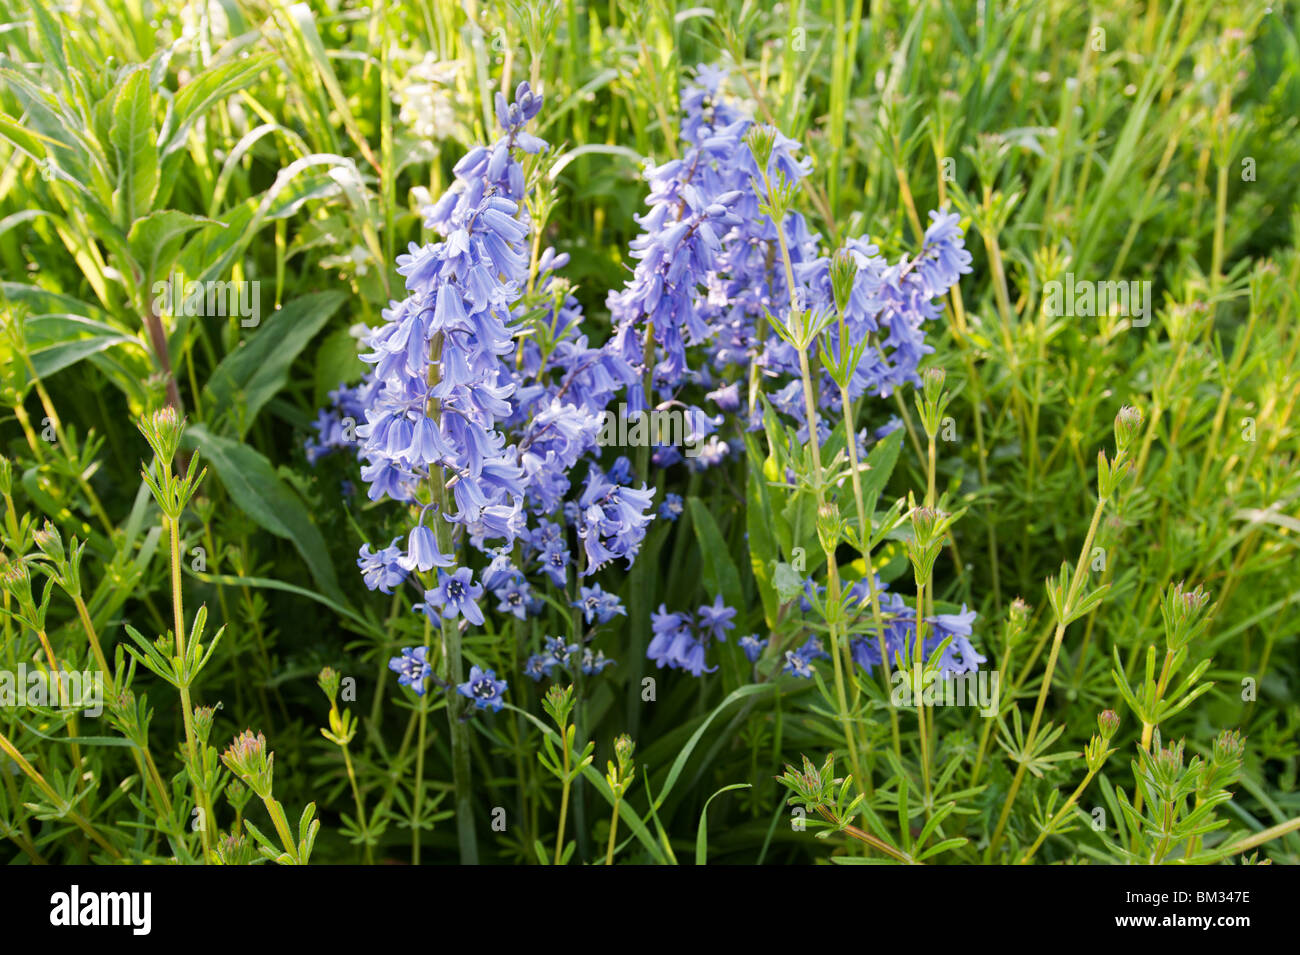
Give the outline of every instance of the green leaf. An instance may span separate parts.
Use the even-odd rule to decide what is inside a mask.
[[[37,28],[37,35],[42,62],[54,65],[66,77],[68,73],[68,65],[64,48],[63,31],[58,22],[39,0],[30,0],[29,5],[32,10]]]
[[[1107,583],[1101,585],[1097,588],[1078,600],[1077,604],[1071,608],[1065,623],[1067,624],[1088,614],[1103,600],[1111,585]]]
[[[726,786],[716,791],[709,797],[701,811],[697,832],[696,845],[696,865],[703,865],[707,864],[707,812],[710,804],[720,794],[735,790],[753,788],[751,783],[739,783]]]
[[[213,434],[200,424],[193,424],[185,430],[185,444],[200,449],[236,505],[261,527],[293,543],[303,558],[322,593],[336,602],[345,604],[323,536],[303,502],[277,474],[269,461],[255,449],[231,439]]]
[[[876,502],[883,491],[892,473],[898,459],[904,429],[899,428],[884,437],[872,448],[867,457],[866,464],[868,468],[861,476],[865,510],[869,516],[875,511]],[[863,529],[863,538],[869,537],[870,529]]]
[[[117,179],[114,200],[120,226],[124,231],[138,218],[146,214],[151,208],[158,184],[158,156],[148,69],[142,67],[131,72],[118,91],[113,107],[113,116],[109,137],[116,154]]]
[[[358,357],[357,340],[347,328],[338,328],[326,337],[313,356],[314,380],[314,407],[321,407],[326,404],[328,393],[344,383],[353,384],[359,380],[366,368]]]
[[[265,70],[274,57],[268,53],[259,53],[213,66],[196,76],[179,89],[173,100],[173,120],[165,151],[170,153],[183,147],[189,126],[216,102],[253,83]]]
[[[119,344],[131,343],[143,348],[137,339],[109,325],[76,315],[51,315],[28,317],[26,325],[31,348],[29,354],[36,375],[43,379],[88,357]]]
[[[772,566],[780,557],[773,529],[772,509],[766,479],[763,473],[758,444],[753,435],[745,434],[747,453],[746,459],[747,491],[746,522],[751,570],[758,588],[768,629],[775,628],[779,607],[777,593],[772,580]]]
[[[739,572],[731,558],[726,542],[708,508],[697,498],[691,497],[688,501],[694,531],[701,550],[703,570],[703,585],[710,595],[721,594],[728,606],[739,609],[745,605]]]
[[[143,279],[152,285],[165,280],[172,269],[184,237],[194,230],[217,223],[213,219],[174,210],[160,210],[149,213],[133,222],[127,236],[128,243],[132,256],[143,271]]]
[[[709,726],[718,715],[731,704],[749,696],[775,688],[775,684],[747,684],[735,690],[713,709],[691,736],[672,765],[660,793],[653,803],[654,807],[661,806],[673,788],[691,754]]]
[[[223,359],[208,381],[207,388],[217,408],[230,410],[230,415],[224,419],[227,424],[233,418],[237,435],[242,438],[264,405],[284,387],[295,359],[343,303],[345,296],[341,291],[327,291],[302,296],[275,313],[242,343]]]

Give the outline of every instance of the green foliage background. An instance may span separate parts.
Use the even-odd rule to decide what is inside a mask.
[[[151,3],[0,1],[0,315],[0,450],[12,463],[4,561],[35,553],[30,531],[44,521],[87,544],[81,567],[87,614],[111,659],[131,625],[152,639],[173,626],[166,533],[139,472],[149,453],[135,422],[169,401],[185,410],[187,447],[209,471],[181,526],[185,603],[226,631],[194,694],[215,712],[214,747],[248,727],[265,732],[275,753],[276,794],[292,810],[314,800],[321,826],[313,861],[410,858],[415,828],[427,862],[456,860],[446,721],[430,720],[426,762],[416,787],[413,702],[387,680],[386,661],[421,629],[359,581],[356,547],[397,534],[402,517],[340,491],[356,467],[342,455],[310,468],[300,447],[329,390],[362,374],[348,326],[375,322],[400,285],[391,263],[409,241],[421,241],[420,201],[439,194],[463,151],[489,134],[491,93],[527,78],[549,98],[538,132],[553,145],[541,170],[557,195],[543,241],[566,253],[593,341],[607,331],[606,291],[621,286],[645,193],[640,160],[677,155],[677,96],[695,63],[726,63],[733,93],[804,146],[816,165],[801,208],[830,245],[867,232],[891,257],[914,247],[926,210],[948,203],[962,215],[975,265],[929,334],[952,389],[956,440],[939,444],[937,490],[961,516],[936,569],[937,599],[980,610],[976,643],[1003,671],[1005,703],[1032,708],[1053,627],[1043,580],[1077,556],[1095,505],[1096,458],[1123,403],[1144,411],[1132,484],[1098,530],[1106,601],[1069,627],[1047,701],[1055,761],[1034,766],[1009,818],[1008,843],[1025,848],[1085,775],[1080,755],[1103,708],[1121,711],[1114,756],[1079,804],[1122,820],[1143,727],[1123,705],[1111,668],[1140,681],[1148,646],[1161,644],[1161,594],[1178,581],[1204,585],[1217,603],[1190,656],[1215,687],[1159,729],[1204,757],[1220,730],[1240,728],[1248,743],[1217,845],[1282,827],[1256,850],[1277,862],[1297,861],[1297,598],[1299,336],[1297,332],[1300,43],[1293,3],[992,2],[717,4],[641,3]],[[753,684],[735,655],[711,678],[658,672],[658,700],[643,704],[632,622],[603,648],[620,662],[584,698],[578,722],[596,757],[571,810],[577,859],[601,861],[610,811],[599,782],[617,733],[633,734],[639,774],[627,797],[621,861],[688,860],[703,832],[709,862],[772,863],[862,856],[853,839],[814,840],[790,826],[783,767],[844,749],[829,695],[811,681]],[[179,775],[177,817],[158,822],[119,733],[9,708],[0,711],[0,729],[51,789],[0,757],[0,828],[14,860],[102,861],[112,856],[67,814],[75,810],[120,857],[197,859]],[[692,608],[721,590],[742,610],[737,635],[768,628],[761,576],[790,549],[756,539],[775,505],[763,495],[761,434],[748,461],[666,483],[690,502],[682,519],[652,528],[640,607]],[[936,796],[922,806],[914,763],[891,761],[884,703],[864,706],[872,787],[868,803],[882,830],[909,844],[932,817],[930,863],[978,862],[1011,784],[1015,735],[965,710],[936,711]],[[535,841],[553,845],[560,789],[534,757],[543,735],[534,719],[510,711],[474,729],[475,811],[484,861],[536,861]],[[194,279],[261,282],[263,321],[160,318],[150,287],[176,270]],[[1094,280],[1151,281],[1155,305],[1147,328],[1118,315],[1053,318],[1043,307],[1044,285],[1069,273]],[[320,736],[330,710],[315,681],[323,665],[356,680],[354,772],[371,825],[363,835],[341,749]],[[180,774],[181,709],[167,684],[141,669],[133,687],[154,708],[150,741],[164,777]],[[910,394],[865,410],[861,427],[900,413],[910,426],[883,498],[925,488],[925,460]],[[508,641],[490,627],[469,637],[467,652],[509,674],[511,703],[537,718],[543,710]],[[1047,838],[1035,861],[1114,861],[1113,837],[1083,825]],[[44,629],[58,657],[84,665],[90,656],[80,613],[58,591]],[[415,130],[410,106],[425,58],[450,67],[434,136]],[[35,661],[42,645],[7,591],[0,661]],[[1035,609],[1014,660],[999,656],[1008,605],[1019,595]],[[488,826],[497,805],[513,820],[503,834]],[[908,580],[897,544],[887,570]],[[223,832],[242,814],[217,807]]]

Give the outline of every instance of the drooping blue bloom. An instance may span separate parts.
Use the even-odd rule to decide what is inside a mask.
[[[357,564],[363,575],[363,580],[367,588],[387,594],[392,594],[392,588],[398,586],[406,579],[409,571],[402,565],[403,553],[398,545],[399,538],[394,538],[390,545],[377,552],[372,552],[368,544],[363,544],[360,549]]]
[[[728,413],[738,411],[740,403],[739,383],[734,382],[720,386],[714,390],[707,393],[707,397],[713,400],[721,410]]]
[[[713,672],[718,668],[706,666],[705,652],[709,634],[696,635],[690,614],[667,611],[665,605],[661,604],[658,613],[652,613],[652,631],[654,635],[647,649],[647,658],[655,661],[657,666],[684,670],[697,677],[706,672]]]
[[[740,638],[739,643],[748,661],[752,663],[757,661],[768,644],[768,639],[764,638],[760,639],[756,634],[751,634]]]
[[[970,640],[973,632],[972,626],[977,616],[976,611],[968,611],[964,603],[959,614],[937,614],[926,621],[931,624],[933,633],[925,640],[927,652],[933,652],[944,639],[951,638],[951,642],[940,658],[940,670],[947,675],[957,675],[978,670],[980,665],[986,662],[986,658],[977,652]]]
[[[494,671],[490,669],[484,671],[474,664],[471,668],[467,681],[457,686],[458,692],[473,701],[476,709],[490,709],[494,712],[500,711],[504,704],[503,694],[509,688],[506,681],[496,679]]]
[[[407,571],[415,569],[425,573],[435,567],[446,568],[454,565],[454,560],[439,551],[434,530],[419,522],[411,531],[408,538],[407,552],[400,562]]]
[[[571,656],[579,650],[579,645],[575,643],[568,643],[563,636],[550,637],[544,641],[543,650],[549,665],[545,668],[549,676],[551,668],[557,666],[568,667]]]
[[[557,588],[564,588],[567,578],[567,570],[570,560],[568,549],[558,540],[550,540],[538,556],[539,566]]]
[[[497,425],[512,414],[511,397],[517,387],[506,359],[514,353],[512,308],[527,278],[529,224],[520,154],[540,152],[546,144],[523,129],[543,105],[525,82],[517,89],[513,103],[498,95],[497,112],[503,135],[492,146],[473,149],[455,166],[456,183],[430,211],[427,223],[442,239],[423,246],[412,245],[397,261],[397,272],[405,277],[407,297],[382,310],[383,324],[365,333],[362,359],[373,369],[354,393],[342,391],[333,396],[335,406],[362,421],[355,429],[369,498],[417,503],[435,470],[440,470],[453,502],[432,518],[458,524],[457,535],[482,548],[489,537],[511,543],[526,530],[522,510],[524,476],[517,447],[508,443]],[[439,571],[439,586],[426,594],[425,612],[440,608],[447,619],[463,614],[471,623],[482,624],[483,618],[474,600],[482,591],[464,567],[449,575]],[[425,507],[411,532],[400,567],[421,572],[454,566],[453,558],[438,547],[435,531],[423,522]],[[390,587],[393,575],[363,549],[363,574]],[[320,440],[308,450],[312,455],[339,442],[332,418],[320,421]]]
[[[524,576],[516,572],[493,590],[493,594],[498,600],[497,610],[504,613],[509,613],[521,620],[526,619],[530,605],[531,593],[531,586]]]
[[[546,657],[541,654],[531,654],[523,667],[524,674],[536,682],[540,681],[543,677],[547,675],[546,664]]]
[[[614,665],[616,661],[605,657],[603,651],[598,651],[593,655],[592,648],[585,648],[583,655],[582,670],[585,675],[594,675],[599,673],[607,666]]]
[[[390,659],[388,668],[399,674],[399,685],[410,686],[419,696],[425,693],[425,681],[432,673],[432,666],[426,661],[427,649],[424,645],[413,648],[402,648],[400,656]]]
[[[594,573],[610,561],[619,558],[626,558],[628,568],[632,565],[653,515],[646,513],[652,505],[653,492],[644,485],[639,489],[614,483],[593,464],[589,471],[586,487],[578,502],[577,532],[586,552],[587,564],[584,576]]]

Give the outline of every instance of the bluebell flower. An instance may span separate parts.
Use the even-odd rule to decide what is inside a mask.
[[[978,653],[971,642],[972,627],[977,615],[975,611],[968,611],[964,603],[959,614],[938,614],[926,619],[932,626],[932,636],[925,641],[927,652],[931,652],[945,639],[952,638],[941,657],[939,665],[942,672],[948,675],[957,675],[978,670],[980,665],[986,662],[986,658]]]
[[[751,634],[740,638],[739,643],[748,661],[752,663],[757,661],[768,644],[767,638],[760,639],[756,634]]]
[[[608,479],[615,484],[622,484],[624,485],[633,483],[633,477],[630,459],[626,456],[619,456],[606,473]]]
[[[439,551],[434,530],[419,522],[409,533],[407,551],[400,564],[407,570],[417,569],[425,573],[435,567],[445,568],[454,565],[454,560]]]
[[[402,648],[400,656],[390,659],[388,668],[399,674],[398,684],[409,686],[419,695],[423,695],[425,691],[425,681],[432,673],[432,666],[426,661],[427,649],[424,645],[413,648]]]
[[[554,666],[568,667],[571,656],[579,650],[579,645],[575,643],[567,643],[563,636],[547,638],[544,642],[543,649],[546,663],[545,670],[548,676]]]
[[[493,590],[493,594],[498,600],[497,610],[504,613],[509,613],[522,620],[527,618],[531,595],[531,585],[522,575],[517,572]]]
[[[697,614],[698,623],[700,630],[709,634],[715,639],[721,641],[726,641],[726,632],[735,628],[733,620],[737,612],[734,608],[726,607],[719,593],[712,605],[703,605],[699,607]]]
[[[616,595],[605,592],[598,583],[590,587],[580,586],[580,597],[570,605],[582,610],[585,620],[589,625],[595,621],[604,624],[620,613],[626,616],[626,611]]]
[[[474,664],[471,668],[467,681],[457,686],[459,694],[473,700],[476,709],[490,709],[495,712],[500,711],[504,704],[503,694],[508,688],[507,681],[495,679],[495,672],[491,669],[484,671]]]
[[[542,570],[557,588],[564,589],[567,579],[567,569],[570,559],[568,550],[559,540],[553,540],[548,542],[539,555],[538,562]]]
[[[546,656],[539,654],[530,655],[523,668],[524,674],[536,682],[540,681],[545,676],[549,674],[546,668]]]
[[[736,412],[740,406],[739,384],[735,382],[721,386],[714,390],[707,393],[707,397],[713,400],[723,412]]]
[[[582,670],[585,675],[594,675],[599,673],[606,667],[614,664],[616,661],[605,657],[603,651],[599,651],[594,654],[591,648],[585,648],[583,655]]]
[[[670,492],[665,494],[664,499],[659,508],[658,515],[660,519],[665,520],[674,521],[683,513],[684,507],[682,496]]]
[[[434,611],[441,611],[442,617],[450,620],[462,615],[470,624],[481,625],[485,620],[476,602],[483,592],[482,586],[473,582],[472,570],[462,566],[451,575],[439,569],[437,588],[425,591],[422,609],[432,619],[436,619]]]
[[[407,577],[408,571],[402,564],[403,553],[398,545],[399,538],[394,538],[390,545],[377,552],[372,552],[368,544],[363,544],[360,549],[357,564],[362,573],[366,588],[388,594],[392,594],[392,588],[400,585]]]
[[[939,669],[948,676],[977,671],[986,660],[975,648],[971,640],[976,613],[964,605],[958,614],[937,614],[926,618],[927,634],[922,647],[922,658],[928,661],[944,640],[952,638],[939,661]],[[887,584],[879,583],[880,606],[885,628],[885,649],[892,664],[900,655],[909,661],[914,649],[916,634],[915,608],[904,596],[887,591]],[[857,664],[869,672],[882,663],[878,635],[873,631],[853,638],[850,642],[851,656]],[[850,590],[851,596],[864,604],[868,598],[866,581],[857,581]],[[864,613],[868,625],[871,619]]]
[[[782,672],[789,675],[793,675],[803,678],[811,678],[813,674],[812,663],[818,659],[829,659],[829,654],[824,651],[820,640],[815,636],[810,636],[806,642],[799,648],[786,651],[785,658],[786,662]]]
[[[665,606],[661,604],[658,613],[652,613],[652,631],[654,635],[647,649],[647,658],[655,661],[657,666],[685,670],[695,676],[715,671],[717,667],[708,667],[706,663],[706,645],[709,638],[708,632],[696,635],[690,615],[676,612],[667,612]]]
[[[455,165],[456,184],[428,212],[427,226],[442,237],[424,246],[412,245],[397,261],[397,271],[405,278],[407,297],[382,310],[383,324],[365,333],[362,360],[373,367],[355,394],[338,394],[335,406],[365,420],[355,429],[369,498],[415,503],[435,468],[441,470],[454,503],[433,518],[461,525],[458,532],[482,549],[490,537],[510,544],[527,529],[522,509],[525,476],[517,447],[508,443],[498,426],[515,411],[510,400],[517,386],[507,359],[515,352],[511,310],[528,278],[528,215],[520,154],[538,153],[546,144],[523,129],[543,104],[524,82],[510,102],[499,96],[497,114],[503,135],[489,147],[474,148]],[[449,575],[439,571],[439,586],[426,595],[425,612],[440,608],[448,619],[463,614],[471,623],[482,624],[482,615],[474,601],[483,588],[473,584],[468,568]],[[453,558],[440,550],[433,530],[417,519],[402,566],[422,571],[454,566]],[[332,419],[320,421],[319,438],[308,454],[337,442]],[[362,572],[381,579],[370,554]]]
[[[644,484],[638,489],[614,483],[593,464],[589,471],[586,487],[579,500],[578,535],[587,554],[587,566],[583,576],[593,574],[612,559],[625,558],[630,568],[654,514],[646,514],[652,503],[653,493]]]

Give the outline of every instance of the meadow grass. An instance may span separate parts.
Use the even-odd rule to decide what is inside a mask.
[[[1293,4],[1176,2],[796,3],[337,3],[0,0],[0,310],[3,579],[0,672],[90,670],[104,675],[105,710],[0,702],[0,831],[13,861],[614,862],[1295,862],[1299,856],[1297,585],[1300,227],[1300,38]],[[444,647],[404,597],[367,591],[355,569],[358,547],[406,534],[410,516],[366,500],[353,454],[308,461],[302,446],[334,388],[362,377],[352,325],[376,326],[404,285],[393,264],[409,244],[431,241],[420,210],[450,187],[461,155],[499,135],[492,97],[525,81],[547,98],[533,129],[551,148],[527,161],[532,254],[554,246],[593,345],[613,334],[607,297],[630,277],[648,166],[684,156],[681,98],[700,63],[724,66],[730,102],[799,143],[813,166],[793,203],[831,251],[864,234],[892,261],[921,247],[929,209],[957,212],[973,262],[925,330],[937,377],[852,406],[853,431],[900,419],[898,437],[847,470],[845,429],[803,458],[789,421],[726,433],[740,451],[710,470],[648,469],[645,448],[628,452],[657,496],[682,495],[681,517],[652,522],[634,568],[601,572],[629,611],[602,631],[601,650],[619,663],[598,676],[534,685],[520,670],[544,636],[582,631],[562,588],[525,622],[497,613]],[[835,595],[875,571],[925,614],[977,610],[974,641],[1001,689],[987,716],[973,706],[897,705],[889,678],[854,667],[847,643],[872,613],[801,612],[804,573]],[[650,666],[651,611],[709,605],[719,593],[740,613],[714,673],[698,677]],[[438,652],[440,679],[482,664],[509,681],[505,710],[488,717],[449,694],[411,693],[387,667],[403,646]],[[780,659],[751,669],[735,639],[753,632],[784,648],[821,633],[831,653],[808,680],[781,674]],[[213,295],[188,312],[159,282],[192,282]],[[893,661],[918,678],[934,670],[921,658]]]

